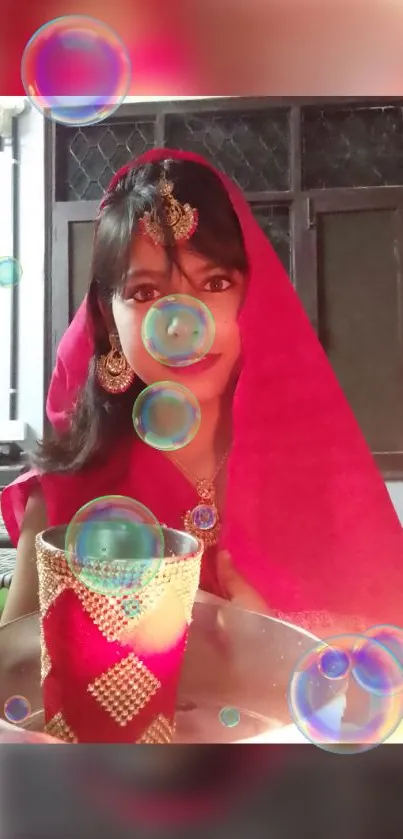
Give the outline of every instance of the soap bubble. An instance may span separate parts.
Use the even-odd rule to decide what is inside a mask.
[[[10,722],[16,724],[21,724],[31,715],[31,707],[29,701],[23,696],[19,695],[15,695],[6,700],[4,707],[4,714],[6,719]]]
[[[18,284],[22,275],[22,269],[20,263],[15,259],[11,257],[0,257],[0,288],[10,288]]]
[[[241,715],[238,709],[228,706],[221,709],[219,716],[220,721],[225,727],[229,727],[231,728],[236,726],[240,723]]]
[[[156,360],[171,367],[185,367],[196,363],[208,353],[213,343],[215,336],[215,325],[213,317],[208,307],[197,298],[184,294],[168,295],[157,301],[148,311],[143,321],[142,328],[142,337],[144,345],[152,357]]]
[[[92,591],[112,596],[131,594],[146,587],[160,569],[164,552],[164,540],[162,528],[153,513],[136,500],[122,496],[106,496],[94,500],[82,507],[73,518],[66,530],[65,545],[66,558],[70,568],[79,581]]]
[[[400,668],[394,656],[384,647],[376,641],[355,635],[341,635],[320,643],[301,659],[291,678],[288,694],[288,704],[293,721],[304,736],[311,742],[325,750],[337,753],[356,753],[366,751],[384,742],[394,731],[400,723],[403,713],[403,699],[394,690]],[[367,682],[380,683],[385,691],[381,694],[368,689],[354,676],[357,670],[366,672]],[[391,690],[387,692],[388,684]]]
[[[67,15],[48,22],[35,32],[24,49],[21,66],[21,78],[27,96],[38,110],[58,123],[74,126],[92,125],[112,115],[127,95],[131,80],[131,65],[128,50],[116,32],[100,20],[83,15]]]
[[[355,650],[353,674],[356,680],[362,687],[379,695],[394,693],[399,693],[403,691],[403,631],[397,627],[385,625],[371,628],[364,633],[364,637],[358,642]],[[394,657],[397,666],[386,671],[383,666],[384,650],[388,651],[390,655]],[[373,641],[378,642],[375,646]]]
[[[403,629],[397,626],[386,624],[372,626],[363,633],[364,637],[369,637],[385,646],[395,657],[403,669]]]
[[[350,655],[344,650],[332,646],[325,649],[321,655],[318,662],[319,669],[323,676],[328,679],[334,679],[345,678],[348,674],[351,667],[351,660]]]
[[[196,398],[188,389],[177,383],[168,381],[156,383],[144,389],[137,398],[133,410],[133,422],[135,430],[141,440],[157,450],[166,451],[176,451],[187,445],[196,436],[201,420],[201,413],[199,404]]]
[[[122,603],[122,608],[125,614],[128,618],[132,619],[139,616],[141,612],[141,607],[138,599],[134,597],[130,597],[125,599]]]

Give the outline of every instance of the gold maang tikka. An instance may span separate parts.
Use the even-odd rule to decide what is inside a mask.
[[[196,229],[198,224],[198,211],[187,203],[182,204],[173,196],[174,185],[163,176],[160,181],[158,187],[158,192],[163,202],[163,208],[165,225],[172,233],[174,239],[177,244],[186,241],[192,236]],[[166,232],[158,217],[158,213],[155,208],[150,212],[145,212],[143,216],[140,220],[140,228],[143,233],[149,236],[156,245],[160,244],[164,245],[166,241]]]

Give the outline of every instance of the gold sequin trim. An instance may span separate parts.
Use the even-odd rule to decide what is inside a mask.
[[[148,613],[154,610],[162,598],[170,588],[174,589],[182,603],[186,622],[190,624],[195,597],[199,585],[201,557],[197,556],[181,560],[173,560],[165,561],[160,570],[149,584],[140,592],[138,596],[143,613]]]
[[[59,712],[45,725],[45,732],[49,735],[64,742],[71,743],[78,743],[78,739],[63,717],[62,713]]]
[[[115,598],[89,591],[77,580],[75,582],[74,589],[83,606],[105,638],[112,641],[118,640],[124,630],[129,622],[127,617],[122,609],[120,598]]]
[[[155,609],[169,586],[174,587],[183,604],[187,622],[190,623],[194,601],[199,583],[202,551],[192,556],[173,558],[162,562],[161,567],[153,579],[142,589],[136,592],[136,598],[139,603],[139,612],[134,618],[124,612],[124,603],[128,597],[115,597],[90,591],[81,581],[74,576],[69,567],[64,552],[48,548],[38,535],[37,540],[37,556],[39,580],[39,593],[42,618],[60,594],[68,588],[73,589],[88,614],[106,639],[112,641],[120,640],[140,622],[142,615]]]
[[[181,601],[184,608],[186,621],[190,625],[196,594],[198,589],[200,576],[200,558],[189,558],[182,564],[181,573],[174,576],[172,583]]]
[[[143,709],[161,686],[160,682],[134,654],[130,653],[127,657],[106,671],[92,683],[86,689],[120,726],[124,727]]]
[[[71,574],[70,575],[63,573],[64,569],[59,567],[55,568],[55,564],[53,560],[53,555],[41,547],[41,542],[37,540],[37,561],[39,581],[39,598],[41,614],[44,616],[60,594],[70,585],[73,578]]]
[[[41,658],[41,687],[49,674],[51,670],[52,664],[47,648],[43,630],[43,625],[41,622],[40,629]]]
[[[151,724],[137,742],[140,744],[168,744],[172,742],[175,731],[175,726],[169,722],[163,714],[160,714]]]

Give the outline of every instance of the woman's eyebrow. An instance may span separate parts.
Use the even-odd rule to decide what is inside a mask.
[[[215,273],[220,272],[225,272],[227,269],[217,263],[211,262],[206,262],[199,266],[199,267],[194,269],[194,274],[200,276],[215,272]]]
[[[166,270],[144,269],[145,268],[139,269],[133,268],[128,271],[127,275],[127,279],[133,279],[138,280],[142,279],[167,280],[167,274]]]

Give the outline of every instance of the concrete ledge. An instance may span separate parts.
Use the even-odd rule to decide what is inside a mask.
[[[25,452],[31,452],[34,450],[36,443],[36,438],[31,426],[24,422],[17,420],[0,421],[0,446],[3,445],[16,444]]]

